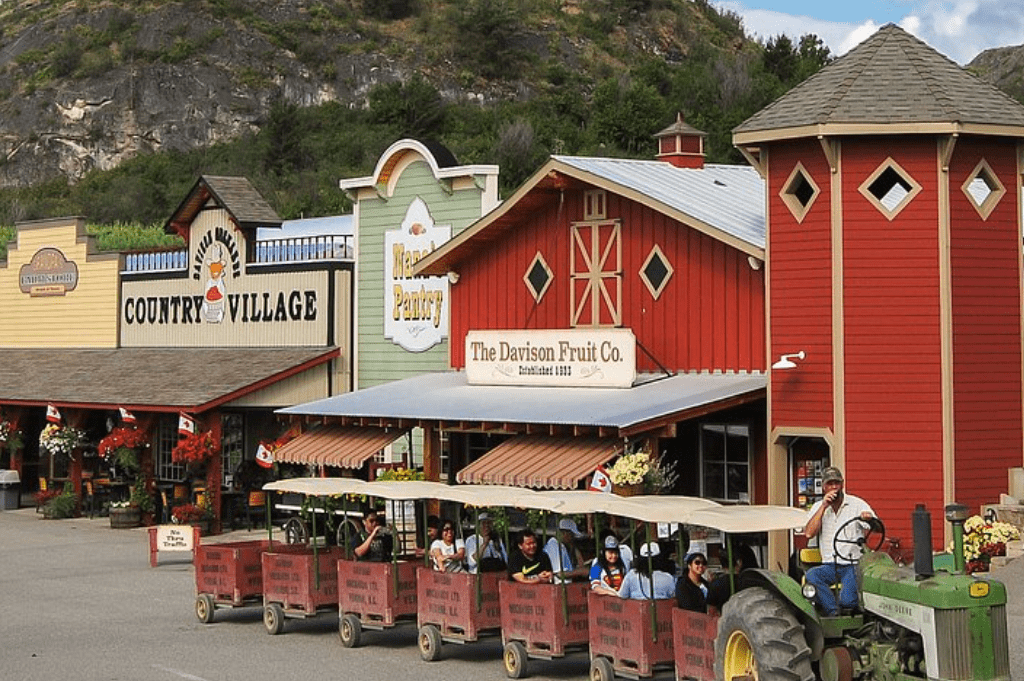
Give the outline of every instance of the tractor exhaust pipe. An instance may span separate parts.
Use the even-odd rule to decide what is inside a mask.
[[[934,576],[934,567],[932,549],[932,537],[931,516],[924,504],[918,504],[912,514],[912,518],[914,549],[914,570],[918,581]]]
[[[953,525],[955,570],[959,574],[965,574],[966,570],[966,565],[964,547],[963,541],[964,537],[964,524],[968,517],[968,508],[961,504],[950,504],[945,507],[945,519]]]

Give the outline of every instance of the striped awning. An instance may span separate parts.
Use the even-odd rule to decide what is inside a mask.
[[[408,429],[391,429],[368,427],[322,426],[300,435],[284,445],[273,454],[275,462],[311,464],[353,469],[360,468],[366,461],[395,440],[407,433]]]
[[[456,476],[459,483],[496,484],[537,488],[575,489],[579,482],[594,472],[596,467],[607,463],[623,449],[623,440],[594,437],[555,437],[545,434],[515,436],[502,443],[460,471]]]

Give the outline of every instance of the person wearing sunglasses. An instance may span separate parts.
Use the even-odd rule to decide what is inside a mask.
[[[442,524],[440,538],[431,543],[430,553],[435,570],[446,572],[465,572],[465,544],[461,538],[457,538],[455,533],[456,529],[454,524],[448,520]]]
[[[709,585],[704,576],[707,568],[707,558],[702,552],[694,552],[687,555],[685,559],[686,570],[676,583],[675,594],[678,608],[703,613],[707,613],[707,597]]]

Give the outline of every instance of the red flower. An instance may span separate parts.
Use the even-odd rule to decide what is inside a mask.
[[[129,428],[122,426],[117,426],[106,436],[100,441],[97,447],[99,454],[104,457],[108,457],[116,450],[120,448],[137,449],[148,445],[144,432],[133,427]]]
[[[219,444],[214,440],[211,430],[206,432],[189,434],[181,438],[178,443],[172,451],[172,461],[176,463],[197,463],[205,461],[213,456],[219,448]]]

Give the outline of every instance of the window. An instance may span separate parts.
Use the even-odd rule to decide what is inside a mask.
[[[982,218],[985,221],[1006,192],[1005,188],[986,161],[982,159],[971,173],[961,188],[964,193]]]
[[[654,299],[657,300],[667,285],[674,271],[667,258],[659,247],[655,244],[640,270],[640,277],[647,287]]]
[[[604,222],[574,223],[571,227],[570,247],[571,327],[599,326],[621,326],[622,270],[621,224],[617,219]]]
[[[161,417],[156,426],[154,442],[154,459],[156,463],[156,475],[158,480],[179,482],[185,479],[185,465],[174,463],[171,459],[171,453],[178,441],[178,419],[177,415]]]
[[[747,425],[702,424],[700,437],[701,457],[702,485],[701,493],[703,497],[727,501],[750,502],[750,453],[751,441]]]
[[[234,474],[244,457],[244,420],[242,414],[223,414],[221,422],[222,427],[221,448],[222,484],[228,486],[233,479]]]
[[[534,299],[538,304],[548,289],[553,280],[553,274],[550,268],[545,261],[541,253],[538,251],[524,275],[523,280]]]
[[[890,220],[894,219],[913,199],[923,188],[890,157],[878,167],[862,184],[859,188],[860,193]]]
[[[797,163],[783,187],[780,196],[798,222],[802,222],[820,193],[819,188],[801,163]]]

